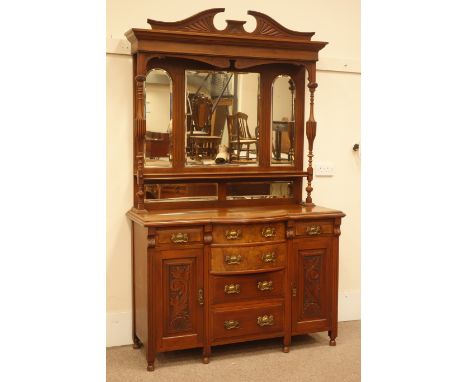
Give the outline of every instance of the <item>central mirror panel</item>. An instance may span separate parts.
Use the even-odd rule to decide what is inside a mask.
[[[258,166],[259,135],[259,114],[258,109],[260,93],[259,94],[260,73],[231,72],[227,71],[185,70],[186,96],[186,166]]]
[[[147,74],[145,84],[145,115],[146,123],[145,146],[145,167],[172,167],[172,82],[170,77],[166,71],[161,69],[153,69]]]
[[[282,165],[293,165],[295,154],[294,150],[295,116],[295,84],[289,75],[281,75],[275,78],[272,88],[272,129],[271,133],[272,141],[272,147],[271,166]]]

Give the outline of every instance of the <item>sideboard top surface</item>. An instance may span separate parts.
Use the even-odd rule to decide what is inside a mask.
[[[186,224],[187,225],[218,223],[231,223],[276,221],[283,220],[296,220],[328,218],[345,217],[344,213],[340,211],[318,206],[288,205],[281,205],[277,206],[241,207],[219,208],[211,208],[164,210],[141,212],[134,209],[127,212],[127,216],[133,221],[141,225],[148,226],[162,226]]]

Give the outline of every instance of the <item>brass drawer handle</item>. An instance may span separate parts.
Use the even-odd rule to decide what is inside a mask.
[[[229,265],[238,264],[240,264],[242,257],[240,254],[238,255],[226,255],[225,258],[225,263]]]
[[[240,238],[241,234],[241,230],[239,229],[229,229],[225,231],[225,238],[228,240],[235,240]]]
[[[265,227],[262,229],[262,233],[261,233],[263,237],[268,238],[275,237],[276,235],[276,229],[273,227],[271,227],[267,226],[269,227]]]
[[[240,326],[239,322],[235,320],[229,320],[224,322],[224,327],[226,330],[230,330],[239,328]]]
[[[224,292],[227,294],[239,294],[240,292],[240,285],[238,284],[226,284],[224,288]]]
[[[261,281],[257,283],[257,289],[261,291],[272,290],[273,290],[273,281]]]
[[[275,252],[268,252],[262,255],[262,260],[266,263],[272,263],[276,262],[276,256]]]
[[[176,244],[185,243],[189,242],[188,241],[188,234],[186,233],[178,232],[180,233],[172,234],[171,237],[171,241]]]
[[[265,316],[261,316],[257,317],[257,324],[262,327],[265,326],[271,326],[274,324],[274,320],[273,315],[263,315]]]
[[[316,235],[322,234],[321,233],[321,226],[317,225],[313,225],[311,226],[307,226],[306,229],[306,234],[311,236]]]

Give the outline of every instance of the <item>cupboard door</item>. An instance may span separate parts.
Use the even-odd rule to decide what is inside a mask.
[[[312,239],[296,240],[293,245],[294,251],[293,261],[294,273],[292,296],[292,326],[293,333],[301,333],[327,330],[329,325],[330,287],[331,283],[330,270],[331,238],[316,238]]]
[[[160,277],[158,277],[159,291],[158,296],[159,314],[156,316],[163,319],[158,322],[158,341],[160,350],[167,350],[201,346],[203,342],[203,310],[204,302],[203,279],[203,249],[178,249],[159,252],[159,263]]]

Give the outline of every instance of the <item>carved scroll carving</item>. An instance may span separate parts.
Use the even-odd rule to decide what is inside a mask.
[[[320,284],[322,255],[315,255],[313,256],[308,256],[304,257],[303,265],[304,275],[304,286],[303,309],[305,315],[314,315],[320,312]]]
[[[183,331],[191,329],[191,316],[189,307],[190,285],[190,265],[171,265],[169,268],[169,319],[168,328],[172,331]]]
[[[245,35],[259,37],[263,36],[268,37],[275,37],[282,38],[305,41],[309,41],[315,32],[303,32],[293,31],[283,26],[270,17],[262,13],[254,11],[248,11],[247,13],[256,19],[256,29],[252,32],[247,32],[244,28],[245,21],[231,20],[226,20],[227,25],[224,30],[218,30],[214,25],[213,21],[216,14],[224,12],[225,8],[213,8],[199,13],[180,21],[174,22],[165,22],[148,19],[147,21],[153,30],[166,31],[187,31],[201,33],[207,33],[231,35]]]

